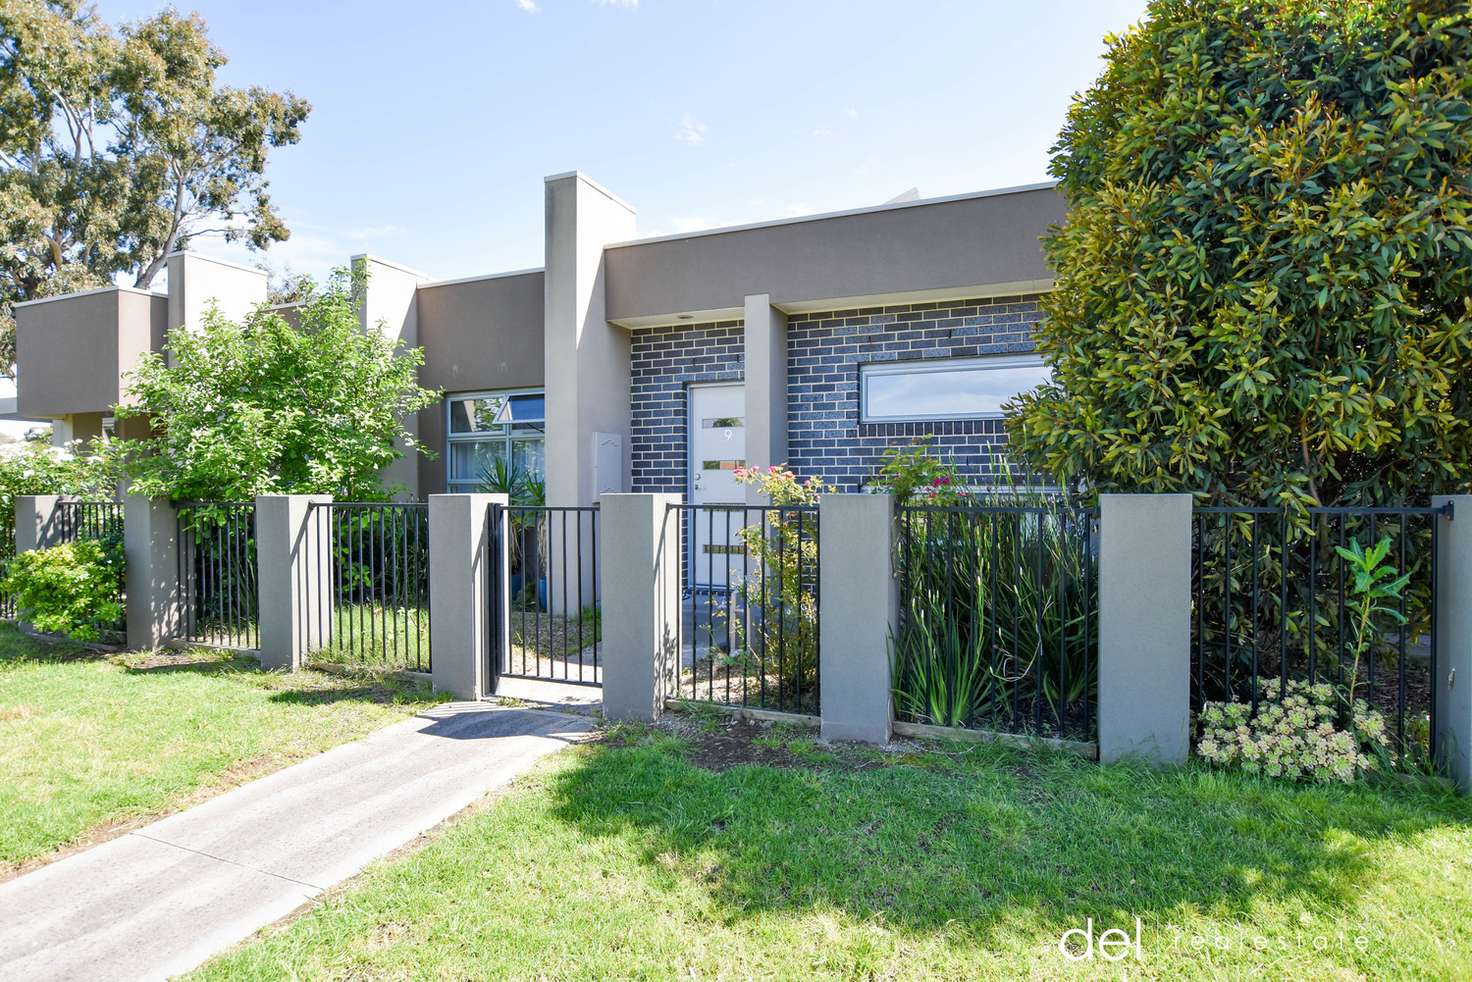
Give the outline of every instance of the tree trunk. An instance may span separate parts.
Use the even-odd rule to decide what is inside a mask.
[[[162,252],[140,271],[135,279],[134,288],[145,289],[150,288],[152,281],[164,264],[166,254]]]

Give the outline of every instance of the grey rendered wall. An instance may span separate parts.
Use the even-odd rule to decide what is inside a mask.
[[[226,319],[240,321],[256,305],[265,302],[268,296],[268,279],[265,271],[190,252],[176,252],[166,258],[169,288],[167,320],[170,327],[184,326],[197,329],[206,310],[213,304]]]
[[[18,410],[23,415],[56,416],[82,412],[109,411],[119,398],[119,337],[149,337],[151,322],[147,320],[125,326],[120,323],[119,296],[125,291],[112,289],[18,307],[15,312],[17,324],[17,363],[22,366],[23,377],[18,387]]]
[[[547,405],[546,459],[548,504],[557,505],[591,504],[598,490],[593,487],[593,433],[618,434],[624,445],[622,486],[627,488],[630,417],[630,341],[628,332],[609,324],[606,309],[605,245],[635,235],[635,215],[631,208],[582,174],[570,173],[545,179],[545,221],[544,334]]]
[[[1036,283],[1052,280],[1039,240],[1051,225],[1064,220],[1064,199],[1055,189],[1047,188],[936,202],[818,220],[614,247],[607,250],[607,315],[613,321],[681,312],[742,308],[745,296],[768,293],[772,304],[993,284]]]
[[[418,285],[425,279],[424,274],[367,254],[352,257],[351,262],[355,273],[366,272],[366,287],[361,291],[358,308],[361,328],[365,332],[376,331],[392,342],[411,348],[419,346]],[[417,453],[401,440],[394,443],[402,455],[381,470],[380,477],[386,486],[402,488],[401,495],[413,501],[419,495]],[[417,413],[403,424],[415,442],[419,439],[418,418]]]
[[[1183,764],[1189,752],[1190,704],[1191,494],[1100,494],[1098,708],[1099,757],[1104,763],[1132,757],[1156,764]]]
[[[536,272],[421,287],[418,292],[418,331],[426,359],[419,376],[422,385],[448,394],[486,389],[544,386],[543,305],[543,273]],[[420,440],[438,454],[437,459],[419,458],[420,495],[444,493],[446,486],[444,403],[439,401],[419,414]]]
[[[819,544],[822,559],[819,565],[820,696],[821,732],[824,739],[852,740],[883,744],[890,739],[893,716],[891,690],[889,641],[898,627],[898,585],[892,573],[894,498],[889,494],[826,494],[820,503]]]
[[[1433,680],[1438,751],[1447,773],[1464,793],[1472,793],[1472,495],[1434,496],[1431,503],[1439,507],[1449,504],[1453,507],[1452,517],[1434,519],[1440,523],[1437,540],[1436,676]]]

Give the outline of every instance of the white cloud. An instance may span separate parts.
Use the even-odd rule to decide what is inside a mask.
[[[833,135],[833,130],[825,127],[814,128],[812,136],[817,139],[822,139],[830,137]]]
[[[849,120],[857,120],[859,117],[859,111],[855,108],[851,107],[845,112]]]
[[[708,128],[704,123],[694,118],[689,112],[682,115],[679,128],[676,132],[676,139],[688,145],[695,146],[701,145],[705,140]]]
[[[520,10],[527,13],[536,13],[540,12],[540,8],[536,0],[515,0],[516,7]]]

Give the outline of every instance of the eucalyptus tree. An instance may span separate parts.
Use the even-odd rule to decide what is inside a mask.
[[[142,21],[111,28],[77,0],[8,0],[0,6],[0,372],[14,369],[13,303],[111,282],[121,274],[143,289],[152,285],[167,255],[201,236],[214,235],[262,249],[290,235],[269,196],[265,175],[270,151],[297,142],[311,106],[293,93],[224,86],[217,77],[227,58],[210,40],[203,19],[169,9]]]

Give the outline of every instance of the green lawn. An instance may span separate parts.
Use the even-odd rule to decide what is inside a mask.
[[[514,790],[459,821],[420,852],[380,865],[309,913],[200,969],[203,978],[794,978],[1237,977],[1472,978],[1472,804],[1428,787],[1297,788],[1192,769],[1163,773],[1097,765],[1064,755],[940,744],[905,756],[850,749],[833,755],[790,731],[745,738],[707,725],[670,733],[629,728],[553,758]],[[1143,960],[1064,962],[1057,942],[1072,927],[1131,928],[1140,917]]]
[[[216,789],[248,779],[358,737],[433,702],[426,690],[396,682],[304,672],[293,675],[262,672],[251,660],[214,653],[93,655],[68,645],[31,640],[7,624],[0,624],[0,877],[61,847],[88,839],[113,824],[166,812]]]

